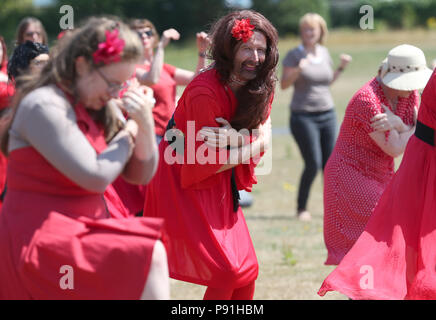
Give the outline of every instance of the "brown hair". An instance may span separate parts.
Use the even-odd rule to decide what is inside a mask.
[[[60,39],[47,65],[42,69],[41,73],[26,75],[21,87],[14,98],[13,107],[15,113],[21,100],[29,93],[37,88],[53,84],[60,85],[77,100],[76,82],[77,76],[75,62],[78,57],[83,56],[92,68],[98,68],[102,66],[102,62],[96,65],[93,59],[93,54],[97,49],[100,42],[105,42],[105,30],[119,29],[119,37],[125,41],[125,45],[121,57],[121,61],[138,61],[143,55],[143,50],[142,45],[138,37],[124,24],[117,20],[106,18],[90,18],[84,26],[71,32],[70,36]],[[117,120],[111,108],[106,107],[99,111],[91,112],[95,119],[104,125],[106,141],[109,141],[122,126]],[[3,153],[7,154],[8,134],[2,136],[1,146]]]
[[[22,19],[17,28],[16,39],[16,44],[18,45],[24,43],[24,38],[25,32],[30,24],[34,24],[38,25],[41,31],[42,40],[42,44],[47,45],[48,45],[48,37],[46,32],[41,21],[39,19],[32,17],[27,17]]]
[[[134,19],[129,22],[129,27],[133,30],[135,31],[139,29],[149,28],[152,30],[154,38],[153,45],[154,48],[156,48],[159,42],[159,35],[154,25],[150,20],[146,19]]]
[[[266,120],[268,108],[267,108],[274,91],[277,78],[275,73],[279,57],[277,46],[278,40],[278,34],[275,28],[264,16],[257,12],[250,10],[237,11],[232,12],[218,20],[211,29],[212,44],[210,54],[215,63],[214,67],[221,77],[221,81],[227,84],[234,66],[234,57],[242,42],[235,39],[232,35],[231,31],[236,20],[246,19],[250,19],[250,23],[256,27],[253,31],[261,32],[265,37],[267,42],[267,47],[265,60],[261,65],[258,71],[255,79],[251,80],[237,92],[238,107],[231,122],[232,127],[238,130],[245,128],[251,130],[257,127]]]

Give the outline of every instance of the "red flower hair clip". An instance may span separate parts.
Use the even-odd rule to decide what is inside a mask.
[[[246,19],[236,20],[233,28],[232,29],[232,36],[238,40],[242,40],[244,43],[246,42],[250,39],[254,32],[251,30],[255,30],[255,26],[250,24],[250,19]]]
[[[105,33],[106,37],[106,40],[98,45],[98,49],[93,53],[93,58],[95,63],[97,64],[101,62],[107,64],[120,61],[121,57],[121,54],[123,50],[125,45],[125,41],[123,39],[119,39],[119,30],[115,28],[112,32],[107,30]]]

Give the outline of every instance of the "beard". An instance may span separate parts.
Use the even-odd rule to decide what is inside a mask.
[[[260,67],[261,65],[251,61],[245,61],[239,65],[235,73],[239,79],[244,81],[248,81],[252,80],[256,78]],[[254,68],[252,67],[255,66]]]

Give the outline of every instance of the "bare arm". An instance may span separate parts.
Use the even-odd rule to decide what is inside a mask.
[[[386,142],[385,133],[383,132],[375,131],[369,134],[370,136],[383,151],[387,154],[394,158],[400,156],[404,151],[408,142],[409,138],[413,135],[415,131],[415,126],[406,131],[400,134],[397,130],[390,130],[388,139]]]
[[[149,72],[145,72],[144,70],[137,70],[137,78],[139,82],[143,85],[150,86],[158,83],[160,78],[162,69],[164,64],[164,50],[171,40],[177,40],[180,38],[180,34],[175,29],[171,28],[164,31],[155,53],[153,57],[153,61]]]
[[[177,68],[175,74],[174,78],[177,85],[187,85],[200,71],[206,67],[207,60],[206,55],[207,50],[210,45],[210,41],[206,32],[201,32],[196,34],[197,42],[198,56],[198,60],[196,69],[195,73],[191,71]]]
[[[299,66],[295,67],[285,67],[283,68],[283,72],[280,84],[281,84],[281,89],[284,90],[292,86],[298,78],[299,77],[302,70],[303,69]]]
[[[132,88],[127,91],[121,101],[117,100],[116,104],[128,112],[130,119],[126,124],[126,130],[132,134],[135,138],[135,145],[132,156],[129,160],[124,169],[122,175],[125,180],[133,184],[147,184],[155,174],[157,168],[158,158],[158,154],[155,134],[154,121],[152,113],[152,109],[154,105],[153,92],[149,87],[142,87]]]
[[[414,118],[413,125],[407,126],[401,119],[401,118],[392,113],[388,107],[382,105],[386,113],[378,114],[371,119],[371,126],[375,131],[369,133],[370,136],[383,151],[389,155],[395,158],[403,153],[410,137],[415,133],[417,115],[418,111],[416,106],[414,109]],[[385,136],[385,131],[389,131],[389,136],[387,142]]]
[[[334,72],[333,78],[330,84],[332,84],[337,80],[348,64],[350,61],[351,63],[352,57],[349,55],[345,54],[341,54],[340,59],[340,64],[339,66]]]
[[[132,184],[143,185],[148,183],[152,178],[157,170],[158,160],[158,150],[157,148],[154,130],[147,130],[139,129],[137,125],[133,120],[129,120],[126,126],[126,130],[132,132],[135,137],[135,147],[132,155],[126,165],[122,173],[123,178],[128,182]]]
[[[159,81],[164,62],[164,47],[162,42],[159,42],[158,46],[154,55],[150,70],[147,72],[144,70],[138,69],[136,72],[136,76],[139,82],[144,85],[151,86],[155,84]]]

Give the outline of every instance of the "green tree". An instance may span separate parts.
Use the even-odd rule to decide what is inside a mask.
[[[31,12],[33,9],[32,0],[2,0],[0,7],[0,33],[5,39],[8,46],[9,55],[12,51],[13,43],[13,39],[15,35],[16,28],[19,21],[24,16],[25,12]]]
[[[53,8],[59,8],[64,4],[70,4],[74,8],[75,20],[79,22],[90,16],[97,15],[114,15],[126,20],[133,18],[146,18],[154,23],[159,32],[171,27],[177,29],[181,34],[182,38],[192,38],[196,32],[206,29],[218,16],[224,12],[226,8],[224,0],[192,0],[188,1],[172,0],[99,0],[92,1],[86,0],[75,0],[73,4],[69,1],[61,0],[57,0]]]
[[[298,34],[298,29],[299,20],[305,13],[312,12],[320,14],[329,23],[329,3],[325,0],[253,0],[253,9],[260,12],[272,22],[282,36],[287,33],[291,33]]]

